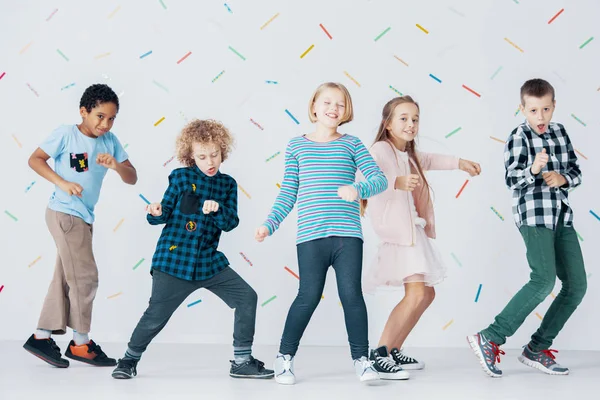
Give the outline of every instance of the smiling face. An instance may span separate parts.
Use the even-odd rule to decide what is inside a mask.
[[[414,140],[418,133],[419,127],[419,109],[416,104],[410,102],[406,102],[397,105],[394,109],[391,119],[387,126],[387,129],[393,142],[401,149],[405,148],[407,143]]]
[[[315,116],[317,123],[321,124],[329,128],[337,128],[343,121],[344,117],[346,117],[346,103],[344,95],[340,90],[333,88],[326,88],[318,95],[313,105],[312,111]]]
[[[194,160],[199,169],[207,176],[212,176],[216,175],[222,162],[222,156],[221,151],[217,145],[213,142],[205,143],[205,144],[196,142],[192,144],[192,149]]]
[[[521,110],[530,126],[538,135],[546,132],[553,115],[555,108],[555,102],[551,93],[546,95],[539,97],[528,95],[523,95],[523,102],[520,107]]]
[[[118,111],[116,104],[109,102],[99,103],[88,112],[85,107],[80,107],[80,114],[82,118],[82,122],[79,127],[83,134],[89,137],[95,138],[100,137],[110,131],[112,127]]]

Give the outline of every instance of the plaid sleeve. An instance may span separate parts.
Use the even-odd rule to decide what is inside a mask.
[[[297,159],[292,153],[290,145],[288,144],[285,155],[285,169],[284,176],[279,193],[272,208],[271,212],[263,225],[267,227],[271,236],[291,211],[296,203],[299,186],[299,164]]]
[[[217,227],[222,231],[229,232],[238,226],[239,222],[238,212],[237,183],[232,178],[232,183],[227,193],[226,198],[222,204],[219,204],[219,210],[215,213],[210,213]]]
[[[564,137],[565,137],[568,154],[568,163],[567,170],[563,174],[563,175],[567,181],[566,187],[573,188],[579,186],[582,182],[582,173],[577,162],[577,157],[575,153],[571,142],[563,127]]]
[[[527,166],[528,160],[528,150],[527,141],[520,135],[518,129],[510,136],[505,146],[504,157],[506,171],[505,176],[506,185],[512,190],[519,190],[535,183],[535,178],[531,171],[531,166]]]
[[[169,184],[166,190],[161,202],[162,210],[162,215],[157,217],[147,213],[147,218],[148,222],[152,225],[165,224],[168,220],[176,206],[179,196],[179,187],[180,175],[178,171],[174,169],[169,176]]]
[[[386,190],[388,186],[388,180],[360,139],[357,139],[354,158],[356,165],[367,181],[353,183],[361,199],[365,199],[376,195]]]

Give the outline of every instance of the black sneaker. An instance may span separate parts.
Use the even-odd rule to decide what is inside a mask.
[[[409,379],[410,375],[407,371],[404,371],[401,367],[397,366],[393,359],[388,356],[387,348],[384,346],[379,347],[379,348],[371,350],[370,356],[370,360],[373,361],[373,367],[378,373],[381,379],[392,380],[404,380]]]
[[[231,361],[231,366],[229,375],[234,378],[268,379],[273,378],[274,376],[274,370],[264,369],[264,363],[250,356],[250,359],[240,364],[235,363],[235,361]]]
[[[112,377],[116,379],[130,379],[137,375],[137,369],[136,371],[137,364],[139,360],[137,360],[130,358],[125,358],[120,360],[119,358],[117,367],[112,371]]]
[[[69,361],[61,357],[61,351],[52,338],[46,339],[36,339],[33,333],[23,346],[25,350],[51,365],[60,368],[67,368],[69,365]]]
[[[72,339],[64,355],[67,357],[74,360],[83,362],[91,365],[103,367],[108,367],[117,365],[116,360],[107,356],[99,345],[98,345],[91,339],[89,343],[79,346],[78,347]]]
[[[396,347],[391,350],[391,355],[396,364],[406,370],[420,370],[424,368],[426,364],[404,354],[402,350],[398,350]]]

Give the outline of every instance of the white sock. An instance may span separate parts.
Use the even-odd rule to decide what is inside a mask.
[[[73,342],[74,340],[76,346],[79,346],[83,345],[88,344],[90,340],[88,335],[87,333],[83,334],[78,332],[74,330],[73,333]]]
[[[41,329],[37,329],[34,334],[35,338],[36,339],[40,340],[45,339],[50,339],[51,337],[51,331],[49,330]]]

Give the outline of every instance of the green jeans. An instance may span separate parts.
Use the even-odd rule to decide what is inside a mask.
[[[548,349],[559,332],[581,302],[587,288],[587,279],[582,255],[577,235],[573,227],[564,227],[562,214],[554,231],[544,227],[521,226],[519,229],[526,245],[528,262],[531,269],[530,280],[510,301],[489,327],[482,332],[488,340],[500,345],[506,343],[506,338],[512,336],[522,324],[527,316],[550,294],[554,287],[557,275],[561,281],[562,287],[544,317],[540,327],[533,335],[529,344],[533,351],[538,351]]]

